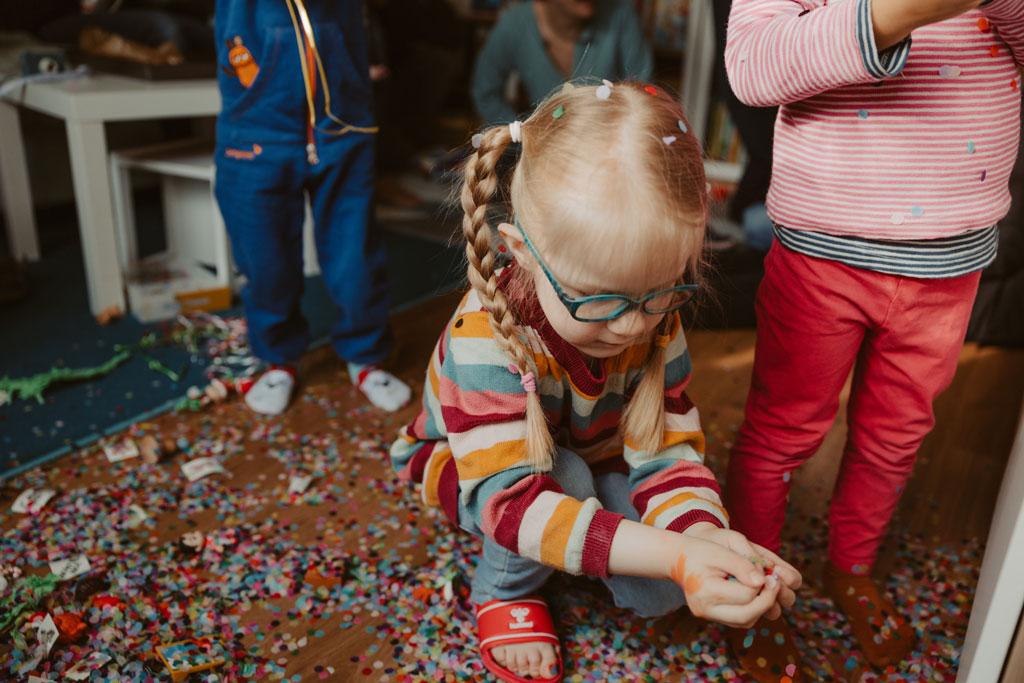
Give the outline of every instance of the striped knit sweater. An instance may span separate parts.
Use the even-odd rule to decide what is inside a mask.
[[[1014,163],[1020,131],[1021,78],[1016,66],[1024,64],[1024,0],[993,0],[959,17],[917,29],[901,43],[879,54],[875,46],[868,0],[732,0],[725,59],[731,84],[739,99],[753,106],[781,105],[775,131],[773,175],[768,200],[769,217],[786,228],[886,240],[944,238],[992,226],[1006,214],[1010,203],[1008,178]]]
[[[442,506],[450,520],[457,522],[459,500],[487,536],[517,554],[574,574],[606,576],[611,540],[623,516],[604,510],[596,499],[578,500],[566,495],[549,475],[532,471],[526,464],[526,395],[517,375],[509,371],[510,360],[494,340],[488,317],[474,291],[467,294],[436,345],[427,372],[422,411],[414,421],[403,429],[391,450],[391,462],[402,480],[423,482],[422,494],[426,503]],[[537,390],[556,443],[582,456],[595,473],[614,471],[628,472],[631,500],[644,524],[680,532],[700,520],[726,527],[727,519],[713,474],[703,465],[704,443],[696,409],[684,391],[691,373],[690,359],[677,314],[671,332],[655,340],[666,347],[665,420],[664,449],[654,453],[632,449],[619,435],[618,427],[624,406],[637,386],[648,349],[644,346],[631,347],[615,358],[605,360],[599,373],[593,374],[578,351],[555,334],[534,301],[519,306],[523,338],[533,339],[533,354],[537,370]],[[506,279],[513,265],[501,274]]]

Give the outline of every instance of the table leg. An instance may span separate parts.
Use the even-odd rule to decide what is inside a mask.
[[[126,312],[123,275],[120,268],[111,194],[107,145],[103,123],[99,121],[83,121],[67,120],[66,125],[79,226],[91,311],[96,314],[115,306]]]
[[[0,198],[11,256],[17,259],[39,260],[40,256],[28,172],[17,106],[0,99]]]

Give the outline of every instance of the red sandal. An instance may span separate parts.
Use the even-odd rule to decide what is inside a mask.
[[[558,683],[562,677],[561,655],[551,616],[545,601],[538,596],[529,596],[509,601],[493,600],[478,606],[477,621],[481,654],[485,667],[501,680],[510,683]],[[558,661],[556,674],[550,678],[538,679],[522,677],[502,667],[494,658],[491,652],[494,647],[538,640],[549,640],[555,644]]]

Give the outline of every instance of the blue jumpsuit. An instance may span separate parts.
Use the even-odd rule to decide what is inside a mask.
[[[217,0],[215,18],[222,108],[217,121],[215,194],[229,235],[236,264],[249,281],[242,294],[253,355],[269,363],[295,363],[309,343],[309,327],[299,308],[304,285],[302,246],[305,198],[308,194],[315,227],[315,244],[325,285],[341,312],[331,331],[332,345],[343,360],[369,364],[383,359],[391,349],[385,250],[371,223],[374,180],[374,134],[355,131],[333,136],[343,125],[328,117],[320,71],[329,87],[330,109],[336,119],[360,127],[372,127],[371,92],[360,0]],[[311,84],[315,125],[311,121],[300,53],[307,56],[307,79]],[[298,8],[305,5],[313,32],[312,42],[304,33]],[[309,43],[318,48],[322,71]],[[297,12],[294,22],[288,8]]]

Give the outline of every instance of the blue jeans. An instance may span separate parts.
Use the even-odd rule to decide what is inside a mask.
[[[507,600],[526,596],[538,591],[555,569],[526,558],[508,550],[485,536],[483,542],[483,550],[472,585],[471,599],[478,605],[496,599]],[[569,450],[559,448],[550,474],[562,488],[565,494],[581,500],[595,496],[607,510],[619,513],[633,521],[639,521],[639,515],[630,502],[627,476],[621,473],[609,473],[595,477],[581,457]],[[681,588],[672,581],[619,575],[601,579],[611,592],[616,606],[630,609],[639,616],[646,618],[665,615],[685,605],[685,598]],[[460,523],[463,528],[477,535],[483,534],[470,515],[460,506]]]

